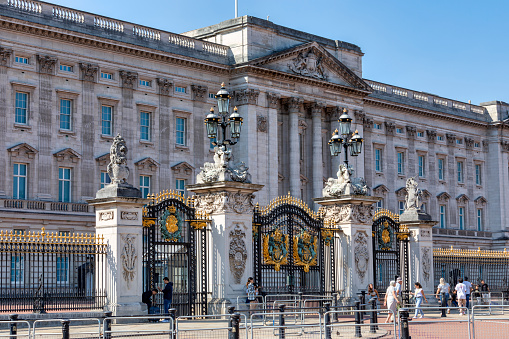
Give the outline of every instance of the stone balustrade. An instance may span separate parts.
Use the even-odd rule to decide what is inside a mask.
[[[492,232],[486,231],[464,230],[455,229],[437,228],[433,228],[433,235],[455,236],[466,237],[482,238],[486,238],[491,239],[492,237]]]
[[[36,211],[38,212],[43,211],[56,211],[60,212],[81,213],[94,213],[94,208],[86,203],[70,203],[60,202],[38,201],[31,200],[9,199],[0,199],[0,210],[13,210]]]
[[[369,80],[365,80],[373,89],[376,92],[380,92],[386,95],[389,95],[402,97],[417,100],[431,104],[452,108],[457,110],[470,112],[478,114],[485,114],[485,109],[481,106],[477,106],[470,104],[460,102],[445,98],[422,92],[414,91],[385,84]]]
[[[120,34],[131,35],[143,39],[151,40],[200,52],[209,55],[224,57],[228,56],[229,47],[215,43],[203,41],[185,36],[142,26],[131,23],[118,20],[72,9],[40,1],[20,0],[0,0],[0,5],[36,16],[41,16],[46,19],[51,18],[51,20],[64,21],[68,24],[74,24],[78,30],[88,25],[95,30],[99,30],[112,31]]]

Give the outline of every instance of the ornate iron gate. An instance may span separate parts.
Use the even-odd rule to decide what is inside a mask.
[[[383,209],[376,212],[373,221],[372,233],[373,243],[374,284],[375,288],[381,292],[385,292],[391,280],[396,280],[396,277],[402,277],[403,281],[403,292],[409,291],[408,252],[408,238],[409,232],[405,225],[400,225],[398,215]],[[408,293],[403,293],[404,300],[408,301]]]
[[[171,307],[177,309],[177,315],[196,315],[207,314],[207,271],[206,226],[208,221],[204,215],[198,215],[194,208],[193,200],[189,199],[186,201],[179,193],[166,191],[157,195],[152,195],[148,197],[152,201],[144,208],[143,226],[143,278],[144,291],[157,287],[164,288],[163,278],[168,277],[173,284],[173,297]],[[157,299],[161,312],[163,311],[163,295],[159,292]]]
[[[254,266],[255,282],[260,285],[267,294],[297,293],[298,292],[323,294],[327,292],[335,292],[335,285],[334,244],[332,232],[323,228],[323,219],[308,208],[305,203],[288,195],[274,200],[266,207],[261,209],[256,205],[253,220]]]

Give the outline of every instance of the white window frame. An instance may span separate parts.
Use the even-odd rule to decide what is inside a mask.
[[[379,123],[374,122],[373,124],[373,128],[379,130],[383,129],[382,128],[382,125],[383,124]]]
[[[72,168],[68,167],[59,167],[58,170],[58,188],[59,202],[72,202]],[[65,199],[65,191],[68,191],[68,199]],[[69,177],[67,179],[65,173],[69,173]],[[66,188],[66,184],[68,184],[68,187]],[[63,176],[60,174],[63,173]]]
[[[152,81],[143,79],[140,79],[139,81],[139,85],[145,87],[151,88],[152,86]]]
[[[25,262],[25,256],[21,253],[12,252],[11,254],[10,277],[10,281],[11,285],[13,283],[17,285],[21,285],[24,284]],[[19,260],[14,260],[12,259],[16,259],[19,258]]]
[[[30,97],[30,93],[22,91],[17,90],[15,93],[15,124],[24,125],[28,125],[29,123],[29,115]],[[25,107],[19,106],[18,105],[18,94],[20,95],[24,95],[25,97]],[[18,120],[18,116],[23,117],[24,117],[25,122],[19,121]],[[24,114],[18,114],[18,112],[23,113],[24,111]],[[21,98],[20,101],[21,103]]]
[[[106,186],[110,183],[111,183],[111,179],[106,171],[101,171],[100,176],[101,174],[100,181],[100,189],[104,188]]]
[[[475,175],[475,181],[476,185],[482,186],[482,164],[478,163],[476,163],[475,165],[474,163]]]
[[[477,208],[476,215],[476,219],[477,231],[484,231],[484,221],[483,216],[484,218],[484,212],[482,208]]]
[[[400,175],[404,175],[405,173],[405,152],[397,152],[397,173]]]
[[[186,197],[186,192],[185,187],[186,183],[186,179],[182,179],[178,178],[175,181],[175,183],[176,191],[181,193],[183,197]]]
[[[141,190],[143,199],[144,198],[147,198],[147,195],[151,193],[151,176],[149,175],[143,175],[143,174],[139,176],[139,189]],[[147,179],[148,177],[148,185],[146,185],[146,183],[145,179]]]
[[[465,230],[465,212],[466,210],[464,206],[460,206],[459,208],[458,206],[458,226],[460,230]]]
[[[114,114],[114,108],[116,108],[112,105],[105,104],[101,104],[101,135],[108,136],[113,136],[114,132],[114,120],[113,122]],[[106,120],[104,118],[104,114],[103,108],[105,108],[106,107],[111,109],[110,116],[110,120]],[[108,122],[109,121],[110,125],[110,129],[109,133],[104,133],[105,129],[104,124],[104,122]]]
[[[30,59],[29,57],[19,56],[15,56],[15,63],[22,64],[30,65]]]
[[[418,175],[420,178],[424,178],[426,175],[426,156],[423,154],[418,154]]]
[[[405,209],[405,201],[401,200],[399,200],[398,203],[398,210],[400,216],[404,211]]]
[[[102,79],[109,80],[113,80],[114,78],[113,74],[112,72],[102,71],[100,73],[100,78]]]
[[[175,86],[175,93],[187,94],[187,87],[185,86]]]
[[[396,133],[400,134],[404,134],[404,132],[403,128],[399,127],[396,128]]]
[[[28,199],[28,165],[24,163],[14,163],[13,166],[13,199],[25,200]],[[21,190],[20,192],[20,187],[19,183],[23,178],[24,180],[23,190],[24,196],[22,197],[20,196]],[[25,170],[25,175],[19,174],[20,173],[20,167],[21,167],[24,166]],[[16,174],[16,167],[18,168],[17,172],[18,174]]]
[[[441,205],[439,205],[439,222],[440,228],[446,228],[447,226],[447,206],[443,204]]]
[[[384,204],[384,200],[383,198],[379,200],[378,200],[376,204],[376,209],[379,210],[383,209],[384,207],[383,208]]]
[[[177,146],[187,146],[187,129],[188,119],[184,117],[177,116],[175,119],[175,142]],[[183,120],[183,130],[179,130],[179,120]],[[179,137],[181,137],[182,137],[183,141],[179,142]],[[183,135],[179,136],[179,133],[183,133],[181,134]]]
[[[445,166],[445,159],[443,158],[438,158],[437,168],[438,170],[438,180],[440,181],[444,181],[445,179],[445,170],[444,172]]]
[[[383,149],[381,148],[375,148],[375,171],[378,172],[383,172]]]
[[[59,98],[59,129],[61,130],[68,131],[72,131],[73,127],[72,125],[73,117],[73,112],[74,102],[72,99],[66,98]],[[68,122],[69,126],[68,128],[62,127],[62,116],[67,115],[69,120]],[[63,113],[63,107],[62,103],[65,102],[69,102],[69,110],[68,114]]]
[[[458,183],[464,183],[464,161],[460,160],[457,160],[457,167],[456,165],[457,173],[457,178],[456,178]]]
[[[72,73],[74,69],[75,68],[71,65],[67,64],[60,64],[59,66],[59,70],[62,71]]]
[[[59,284],[68,284],[69,282],[69,258],[64,252],[64,254],[58,255],[56,258],[56,283]],[[64,267],[62,267],[62,261],[61,259],[66,259],[63,261],[64,263]],[[62,273],[64,273],[63,279],[61,279],[62,277]],[[59,261],[60,258],[60,262]]]
[[[151,141],[152,113],[152,112],[145,110],[140,110],[140,140],[149,142]],[[147,115],[147,119],[143,119],[143,115]],[[143,133],[146,133],[146,137],[144,137]],[[147,124],[144,125],[144,120]],[[146,129],[146,132],[144,132],[144,129]]]

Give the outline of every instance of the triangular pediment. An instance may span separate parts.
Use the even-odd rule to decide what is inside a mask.
[[[59,162],[66,161],[77,162],[80,158],[81,160],[81,155],[77,152],[71,148],[65,148],[53,154]]]
[[[183,161],[171,166],[171,168],[174,174],[178,174],[191,175],[193,172],[195,168],[188,163],[184,161]]]
[[[298,46],[263,57],[255,59],[248,63],[252,66],[257,66],[308,78],[325,81],[357,89],[371,92],[372,90],[369,85],[323,47],[316,42],[310,42],[302,45]]]
[[[95,159],[101,167],[102,166],[108,164],[110,161],[110,154],[109,152],[95,158]]]
[[[378,196],[382,196],[389,192],[389,190],[386,185],[381,184],[379,185],[378,185],[372,190],[374,195]]]
[[[136,162],[135,163],[135,164],[139,170],[144,170],[142,169],[154,171],[161,165],[159,163],[150,157],[146,157]]]
[[[11,156],[12,157],[26,157],[30,159],[34,158],[34,157],[38,152],[38,150],[26,143],[20,143],[18,144],[8,148],[7,149]]]

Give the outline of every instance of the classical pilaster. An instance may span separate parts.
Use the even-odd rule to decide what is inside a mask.
[[[385,161],[388,159],[396,159],[394,144],[394,135],[396,126],[395,123],[385,121],[386,139],[386,143],[385,147],[384,152],[383,172],[387,182],[390,186],[395,187],[396,185],[397,168],[395,167],[398,165],[393,162],[395,161]],[[389,194],[387,204],[387,208],[397,210],[398,204],[396,198],[394,194]]]
[[[194,162],[198,164],[208,157],[210,146],[210,140],[205,132],[204,117],[208,114],[210,107],[206,107],[209,89],[205,86],[199,85],[191,85],[193,104],[194,134],[193,132],[194,142]]]
[[[474,229],[475,213],[474,196],[474,189],[476,184],[475,179],[475,169],[473,149],[474,143],[474,138],[464,137],[464,141],[466,149],[465,172],[465,182],[467,190],[467,195],[470,199],[467,203],[466,210],[467,214],[464,221],[465,223],[465,229]]]
[[[12,54],[12,50],[0,47],[0,130],[5,132],[0,133],[0,146],[3,150],[7,149],[6,140],[7,122],[8,106],[7,102],[8,90],[8,84],[7,69],[10,65],[10,59]],[[7,188],[6,185],[6,175],[2,175],[0,179],[0,195],[5,196]],[[3,157],[0,161],[0,173],[6,173],[7,165],[7,157]]]
[[[157,78],[156,82],[157,82],[159,94],[159,119],[157,128],[161,131],[172,131],[171,126],[171,117],[172,115],[170,101],[170,96],[172,93],[173,82],[169,79],[165,78]],[[158,136],[159,140],[158,141],[160,145],[168,145],[168,149],[166,147],[158,147],[159,151],[159,156],[158,160],[161,164],[159,171],[161,178],[172,178],[171,173],[171,161],[170,157],[173,152],[167,152],[174,148],[174,138],[171,138],[172,134],[170,133],[159,133]]]
[[[53,109],[53,97],[54,89],[52,83],[57,59],[50,56],[37,55],[39,75],[39,108],[38,112],[33,112],[34,116],[37,115],[38,122],[39,150],[39,160],[38,164],[39,180],[39,198],[44,199],[55,199],[58,193],[55,189],[52,193],[54,179],[53,168],[53,158],[51,153],[53,144],[52,139],[56,133],[54,133],[56,124],[52,121],[54,116]]]
[[[237,296],[245,294],[245,282],[249,276],[253,276],[252,222],[254,205],[254,193],[264,186],[259,185],[228,181],[217,182],[188,185],[188,191],[195,193],[194,200],[196,211],[208,214],[212,221],[208,241],[209,257],[214,259],[209,261],[207,270],[210,295],[209,300],[209,314],[224,314],[228,305],[236,302]]]
[[[316,102],[311,104],[312,126],[313,135],[312,138],[312,149],[313,151],[312,158],[313,164],[312,162],[313,197],[320,197],[322,193],[323,185],[323,160],[322,137],[322,120],[324,105]],[[315,205],[316,209],[319,206]]]
[[[119,119],[114,120],[114,134],[119,131],[125,139],[128,144],[133,145],[136,141],[133,126],[137,126],[138,117],[134,101],[134,91],[137,87],[138,74],[134,72],[123,70],[119,71],[122,89],[121,111],[116,113]],[[128,159],[130,163],[133,161],[132,154],[130,154]]]
[[[406,131],[408,143],[408,173],[407,171],[408,176],[414,176],[418,177],[418,172],[417,174],[416,167],[417,159],[415,146],[416,128],[415,126],[406,126]]]
[[[302,101],[300,98],[292,97],[287,100],[289,113],[289,142],[288,140],[290,151],[289,150],[290,169],[289,173],[290,191],[291,195],[295,197],[301,197],[300,168],[300,151],[299,128],[299,117],[302,105]]]
[[[455,154],[456,135],[451,133],[446,133],[446,141],[448,148],[448,157],[447,161],[448,175],[447,179],[449,183],[448,188],[448,192],[452,197],[456,197],[457,169]],[[455,212],[457,207],[455,199],[449,199],[449,204],[447,207],[448,219],[449,223],[446,225],[449,227],[456,224],[456,217],[457,213]]]
[[[353,131],[357,130],[360,136],[362,136],[365,140],[364,133],[364,123],[366,119],[365,113],[360,110],[354,110],[353,114],[354,118],[355,128],[352,128],[352,132]],[[356,177],[365,177],[365,159],[361,152],[361,156],[351,157],[349,159],[354,167]],[[364,143],[363,149],[367,143],[365,141]],[[364,153],[364,149],[362,150]]]
[[[327,111],[330,116],[330,132],[328,136],[328,141],[332,136],[334,131],[337,129],[339,130],[339,124],[338,119],[341,114],[342,110],[340,107],[329,107],[331,108],[327,108]],[[342,155],[339,156],[335,156],[335,157],[330,156],[331,166],[331,172],[329,176],[331,177],[335,177],[338,170],[339,166],[342,162]],[[330,152],[327,153],[330,154]]]
[[[73,116],[76,122],[81,115],[81,131],[74,130],[77,133],[81,133],[82,147],[82,179],[81,183],[82,189],[82,195],[88,197],[93,197],[95,191],[94,178],[96,173],[95,168],[94,148],[95,142],[95,123],[98,110],[97,105],[97,97],[95,93],[95,84],[97,80],[98,66],[90,63],[80,63],[81,77],[82,81],[81,110],[82,114]]]
[[[282,155],[278,154],[279,148],[279,137],[280,139],[278,124],[278,115],[280,107],[280,98],[279,94],[267,92],[267,113],[265,130],[268,141],[267,146],[267,150],[269,158],[267,164],[268,181],[266,188],[268,192],[268,201],[275,198],[279,195],[278,188],[279,184],[278,179],[278,175],[274,174],[275,169],[278,169],[278,158]],[[259,132],[263,132],[259,128],[258,126]]]
[[[428,159],[429,171],[430,175],[428,179],[430,183],[429,187],[431,191],[431,196],[434,197],[429,200],[429,207],[427,212],[435,213],[437,211],[436,194],[441,192],[437,192],[438,176],[436,171],[437,167],[436,162],[437,164],[436,156],[435,143],[437,138],[437,134],[436,130],[426,130],[426,134],[428,143]]]
[[[372,133],[373,123],[373,119],[369,117],[365,117],[363,124],[363,133],[362,135],[364,139],[363,151],[360,155],[364,157],[364,164],[368,164],[364,168],[364,177],[369,187],[373,187],[374,179],[374,172],[372,168],[373,161],[374,157],[373,154]]]

